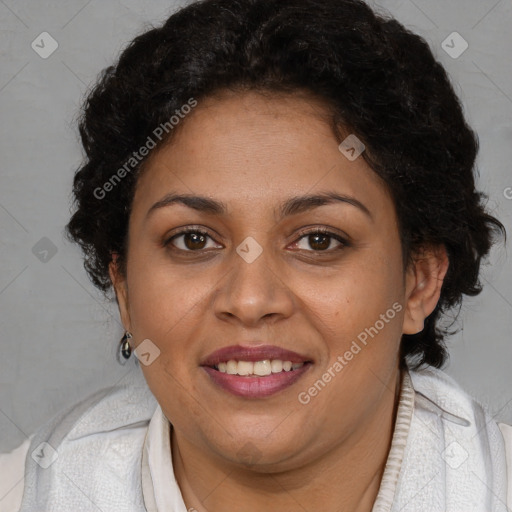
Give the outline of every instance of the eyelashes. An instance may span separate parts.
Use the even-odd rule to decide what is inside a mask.
[[[327,229],[323,228],[314,228],[309,230],[299,233],[299,239],[293,244],[296,245],[304,239],[306,239],[307,243],[312,247],[311,241],[311,237],[315,237],[317,239],[312,243],[319,243],[322,247],[319,249],[307,252],[329,252],[349,246],[349,242],[338,234],[332,232]],[[327,248],[323,247],[322,242],[318,242],[318,239],[323,240],[330,239]],[[329,248],[332,241],[336,241],[340,245],[335,249]]]
[[[181,251],[188,252],[197,252],[206,248],[202,247],[193,249],[187,248],[182,241],[182,247],[176,247],[174,243],[178,239],[183,238],[189,242],[189,243],[202,245],[200,244],[208,238],[213,241],[213,239],[208,232],[198,228],[185,228],[175,234],[166,241],[164,245],[167,247],[171,247]]]
[[[325,228],[317,227],[302,231],[297,236],[297,238],[291,245],[294,251],[303,251],[311,253],[330,253],[351,246],[347,239]],[[171,250],[183,253],[199,253],[216,248],[220,249],[224,247],[217,243],[208,231],[198,227],[186,227],[165,240],[163,245]],[[308,245],[310,249],[303,247]],[[336,245],[332,248],[333,243]],[[302,247],[298,246],[302,243]]]

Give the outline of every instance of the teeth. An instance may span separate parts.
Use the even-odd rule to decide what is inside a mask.
[[[253,373],[253,363],[244,361],[239,361],[237,364],[237,368],[236,373],[238,373],[238,375],[249,375]]]
[[[238,370],[238,364],[236,361],[232,360],[231,360],[226,363],[226,373],[231,374],[236,374]]]
[[[253,373],[259,376],[264,376],[269,375],[272,373],[271,368],[271,361],[269,360],[262,360],[264,361],[260,361],[253,363]],[[239,362],[239,368],[241,363],[242,362]],[[248,363],[246,364],[250,364],[252,363]]]
[[[215,367],[218,371],[232,375],[249,376],[266,376],[275,373],[280,373],[284,371],[288,372],[302,367],[305,363],[292,363],[291,361],[273,360],[267,360],[269,359],[255,362],[230,360],[226,362],[221,362],[217,365]]]
[[[271,372],[274,373],[280,373],[283,369],[283,361],[279,360],[272,360],[271,363]]]

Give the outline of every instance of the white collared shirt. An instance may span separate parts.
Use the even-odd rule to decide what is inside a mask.
[[[172,426],[158,404],[148,426],[143,447],[142,462],[142,488],[145,507],[148,512],[188,512],[175,477],[172,462],[171,431]],[[392,441],[379,491],[372,512],[390,512],[397,485],[415,402],[415,394],[409,373],[405,371],[403,375],[396,420]],[[24,465],[30,443],[31,437],[9,454],[0,454],[0,512],[18,512],[22,500],[24,481]],[[512,426],[499,424],[501,431],[506,442],[506,452],[508,480],[512,482]],[[512,504],[512,485],[509,485],[507,503],[510,508]]]
[[[174,475],[171,452],[170,430],[172,426],[159,406],[158,406],[151,420],[144,446],[142,474],[142,485],[147,512],[160,512],[171,510],[178,512],[188,512]],[[403,376],[395,425],[391,446],[378,493],[372,512],[390,512],[398,480],[415,402],[415,394],[409,373],[405,371]],[[512,475],[512,426],[500,424],[503,435],[508,438],[507,447],[507,463],[509,474]],[[512,489],[509,487],[509,507],[512,502]]]

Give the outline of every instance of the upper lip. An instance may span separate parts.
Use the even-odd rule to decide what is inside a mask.
[[[201,363],[201,366],[213,366],[217,365],[221,362],[226,362],[230,360],[245,361],[255,362],[265,360],[276,360],[290,361],[293,363],[302,363],[312,361],[307,357],[281,347],[270,345],[249,346],[236,345],[232,345],[217,350],[208,355]]]

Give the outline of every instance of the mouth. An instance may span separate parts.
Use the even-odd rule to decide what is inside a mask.
[[[208,375],[211,383],[222,390],[234,395],[246,398],[262,398],[267,397],[285,389],[292,385],[306,373],[313,364],[313,360],[298,353],[274,346],[244,347],[238,345],[223,348],[211,354],[200,365]]]

